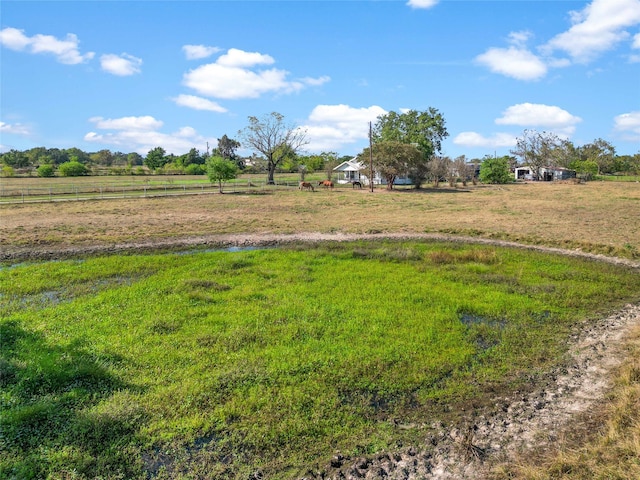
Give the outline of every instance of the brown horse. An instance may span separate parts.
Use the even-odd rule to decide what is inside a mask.
[[[314,191],[314,189],[313,185],[309,182],[300,182],[299,185],[299,189],[302,190],[309,190]]]
[[[362,189],[362,183],[358,181],[353,181],[352,184],[352,189],[355,189],[357,186],[357,188]]]
[[[334,187],[334,185],[332,181],[328,180],[326,180],[318,182],[318,186],[324,186],[324,188],[328,188],[333,189]]]

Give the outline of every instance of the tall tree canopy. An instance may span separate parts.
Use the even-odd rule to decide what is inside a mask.
[[[225,134],[220,138],[218,140],[218,144],[217,149],[220,156],[225,159],[230,160],[236,163],[239,167],[243,167],[244,164],[240,165],[237,157],[236,150],[242,145],[238,141],[230,138]]]
[[[149,151],[143,163],[148,166],[150,169],[155,170],[164,166],[168,162],[168,158],[166,156],[166,151],[161,147],[156,147]]]
[[[397,113],[393,111],[379,117],[373,129],[374,142],[383,141],[395,141],[408,144],[416,144],[427,159],[433,155],[440,152],[442,142],[448,135],[445,124],[445,119],[437,109],[431,107],[425,111],[410,110],[403,113]]]
[[[590,143],[580,147],[579,152],[580,160],[595,162],[598,167],[598,174],[608,173],[612,173],[614,163],[615,151],[615,147],[610,143],[600,138],[599,138]]]
[[[249,126],[238,132],[244,144],[264,156],[267,163],[268,183],[274,184],[274,174],[277,166],[287,157],[297,153],[302,147],[308,143],[306,139],[306,131],[294,126],[285,124],[284,116],[276,112],[260,117],[249,116]]]
[[[427,176],[427,166],[430,159],[433,155],[440,153],[442,142],[448,135],[445,124],[445,119],[437,109],[431,107],[425,111],[410,110],[403,113],[399,113],[392,111],[379,117],[373,129],[374,151],[379,142],[395,142],[412,145],[418,148],[422,156],[421,161],[413,162],[408,171],[403,173],[409,174],[418,189]]]

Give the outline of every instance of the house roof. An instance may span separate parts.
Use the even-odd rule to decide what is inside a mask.
[[[359,171],[362,169],[363,165],[359,162],[357,161],[355,157],[353,159],[345,161],[340,164],[333,169],[335,171]]]

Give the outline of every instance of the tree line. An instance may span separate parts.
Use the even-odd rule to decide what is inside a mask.
[[[63,176],[96,175],[101,174],[122,175],[169,174],[203,175],[207,173],[207,160],[211,158],[221,158],[233,163],[239,171],[250,173],[262,173],[268,171],[268,160],[260,155],[254,154],[244,157],[236,153],[241,145],[239,141],[224,135],[218,141],[218,145],[209,152],[202,152],[195,148],[182,155],[171,154],[159,146],[149,150],[145,156],[135,152],[127,153],[115,152],[105,149],[95,152],[86,152],[76,148],[65,149],[38,147],[22,151],[13,149],[0,155],[0,175],[7,177],[17,175],[35,175],[45,177],[58,175]],[[278,161],[274,172],[298,172],[302,170],[309,172],[322,171],[329,167],[333,167],[351,156],[339,156],[334,152],[324,152],[312,155],[303,155],[288,149]]]
[[[516,147],[508,155],[498,158],[488,155],[481,159],[468,159],[463,155],[454,159],[442,155],[442,143],[448,134],[444,117],[437,109],[430,107],[424,111],[411,110],[399,113],[392,111],[380,116],[371,126],[371,143],[357,157],[366,175],[373,165],[376,172],[386,180],[387,188],[392,188],[395,180],[400,176],[409,176],[415,188],[419,188],[426,182],[432,182],[436,186],[442,181],[481,181],[491,183],[504,183],[514,177],[510,174],[517,165],[529,166],[539,178],[542,167],[561,167],[571,169],[584,176],[619,174],[640,175],[640,152],[634,155],[617,155],[614,146],[600,138],[586,145],[578,146],[549,132],[526,130],[517,138]],[[298,172],[303,180],[306,173],[324,171],[330,180],[334,167],[353,156],[339,156],[335,151],[305,156],[303,149],[308,143],[305,130],[286,122],[284,116],[276,112],[260,117],[249,116],[249,125],[238,132],[239,140],[223,135],[211,152],[201,152],[195,148],[182,155],[169,154],[160,146],[153,148],[144,156],[136,152],[127,153],[115,152],[105,149],[95,152],[85,152],[77,148],[63,149],[38,147],[23,151],[11,150],[0,155],[1,174],[6,177],[17,173],[44,176],[73,176],[102,173],[115,174],[145,174],[152,173],[201,175],[210,174],[212,163],[224,162],[225,180],[234,172],[266,173],[268,183],[274,183],[275,172]],[[237,152],[240,147],[254,151],[250,157],[241,157]],[[220,177],[217,173],[211,181],[218,181]]]

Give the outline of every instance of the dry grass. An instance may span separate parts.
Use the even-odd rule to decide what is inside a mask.
[[[590,412],[591,420],[586,420],[580,432],[574,432],[559,444],[554,452],[547,452],[539,456],[528,455],[508,465],[503,465],[494,471],[494,480],[518,479],[523,480],[539,480],[562,479],[567,480],[600,479],[637,480],[640,476],[640,327],[628,341],[628,360],[615,374],[615,384],[606,401],[601,404],[597,411]]]
[[[640,187],[634,183],[592,182],[585,185],[546,183],[519,184],[504,186],[479,186],[455,189],[449,188],[388,192],[378,188],[374,193],[343,188],[332,191],[301,192],[293,189],[260,194],[219,194],[137,199],[78,201],[0,206],[0,248],[9,251],[16,248],[62,248],[141,241],[176,239],[194,236],[223,234],[266,233],[278,234],[307,232],[344,233],[438,232],[509,240],[524,243],[568,248],[629,258],[640,258]]]

